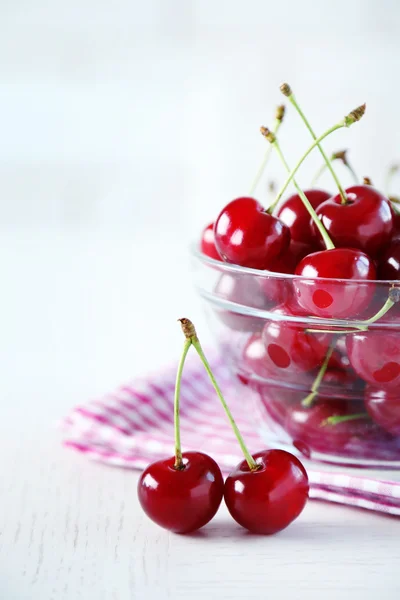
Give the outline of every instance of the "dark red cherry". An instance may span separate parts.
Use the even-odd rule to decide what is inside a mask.
[[[291,436],[296,448],[300,444],[309,449],[309,453],[316,452],[331,454],[343,454],[349,447],[356,448],[356,452],[362,453],[363,438],[374,438],[380,429],[366,417],[362,417],[333,424],[327,420],[332,417],[345,417],[356,414],[361,414],[365,412],[361,401],[351,401],[334,398],[317,399],[309,408],[300,403],[293,405],[288,413],[285,425],[286,429]]]
[[[400,213],[393,210],[393,227],[392,240],[400,239]]]
[[[368,387],[365,394],[365,406],[372,419],[384,429],[395,436],[400,436],[400,390],[391,391],[375,389],[372,387]]]
[[[280,206],[277,212],[277,217],[290,228],[291,239],[295,242],[311,246],[315,246],[321,238],[320,233],[315,231],[311,226],[310,215],[298,194],[294,194],[285,200]],[[317,189],[305,190],[304,193],[314,209],[331,197],[330,193]]]
[[[346,189],[347,203],[343,204],[339,194],[320,204],[316,211],[323,224],[336,247],[347,248],[358,248],[373,258],[377,257],[381,251],[385,249],[390,241],[393,229],[393,221],[392,212],[388,199],[370,185],[358,185]],[[313,222],[312,227],[315,234],[318,230]]]
[[[380,279],[385,280],[400,280],[400,239],[393,240],[383,255],[379,260],[378,265],[378,275]]]
[[[200,245],[201,252],[206,255],[216,260],[222,260],[217,250],[215,245],[214,228],[214,223],[210,223],[207,227],[205,227],[202,233]]]
[[[218,308],[217,313],[221,321],[229,328],[236,331],[256,331],[261,329],[263,321],[262,319],[242,313],[250,308],[265,310],[276,304],[276,298],[269,298],[266,289],[264,290],[257,278],[252,275],[244,273],[223,273],[220,277],[214,289],[214,295],[232,304],[232,310]],[[273,289],[270,290],[271,294],[278,294],[278,283],[273,282]],[[233,305],[237,305],[236,313]],[[282,283],[282,293],[284,293],[284,288]]]
[[[309,485],[307,473],[299,460],[291,454],[282,450],[264,450],[254,455],[254,459],[259,466],[257,470],[251,471],[246,461],[242,461],[230,474],[226,480],[224,490],[224,496],[227,507],[233,518],[242,526],[252,532],[260,534],[274,534],[284,529],[300,515],[307,501],[309,492]]]
[[[311,315],[327,318],[350,318],[358,316],[368,306],[374,292],[374,283],[367,283],[376,278],[376,269],[371,259],[365,254],[359,250],[344,248],[337,248],[314,253],[304,258],[296,268],[296,275],[303,276],[304,280],[294,279],[294,285],[299,305]],[[336,281],[338,279],[345,280],[357,280],[353,283],[349,281]]]
[[[331,335],[323,333],[319,334],[305,332],[306,325],[282,320],[271,320],[266,321],[262,333],[262,339],[267,352],[264,362],[265,369],[269,371],[271,378],[280,380],[295,377],[298,381],[298,377],[315,369],[322,364],[331,340]],[[275,308],[271,313],[276,316],[292,315],[288,306]],[[330,365],[338,366],[338,354],[336,353],[331,357]]]
[[[247,197],[241,197],[232,201],[222,210],[217,219],[214,226],[216,248],[221,256],[226,262],[257,269],[267,269],[270,262],[286,250],[290,241],[290,233],[288,227],[278,219],[266,212],[263,206],[253,198]]]
[[[176,533],[187,533],[201,528],[213,518],[217,511],[222,500],[224,483],[220,469],[216,462],[209,456],[200,452],[185,452],[183,455],[184,469],[178,470],[174,468],[175,457],[157,461],[148,466],[141,475],[138,484],[138,495],[141,506],[150,519],[162,527]]]
[[[365,381],[375,387],[387,390],[394,390],[399,389],[400,383],[400,335],[398,331],[389,331],[376,331],[358,332],[347,336],[346,346],[349,360],[353,368],[360,377]]]

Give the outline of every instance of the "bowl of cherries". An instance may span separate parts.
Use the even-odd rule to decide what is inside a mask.
[[[351,126],[362,118],[366,105],[358,107],[319,137],[315,134],[287,83],[280,89],[303,120],[312,138],[310,146],[292,169],[287,163],[277,137],[285,109],[278,106],[273,129],[260,128],[266,140],[266,154],[248,196],[236,198],[223,207],[213,222],[206,227],[192,251],[197,290],[202,297],[216,342],[229,366],[240,395],[243,384],[254,393],[242,397],[256,399],[252,407],[258,428],[268,443],[312,460],[364,467],[400,469],[400,212],[397,201],[375,188],[367,178],[347,188],[342,187],[333,165],[333,158],[326,155],[321,142],[338,129]],[[254,193],[271,150],[278,154],[289,175],[269,207],[257,200]],[[325,168],[330,171],[336,192],[317,188],[301,189],[295,175],[314,148],[322,154]],[[290,196],[286,192],[290,183],[295,189]]]

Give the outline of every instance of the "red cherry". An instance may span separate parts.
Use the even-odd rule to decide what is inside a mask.
[[[186,452],[182,455],[185,468],[181,470],[174,469],[175,457],[157,461],[148,466],[141,475],[138,484],[138,495],[141,506],[150,519],[162,527],[176,533],[187,533],[201,528],[213,518],[219,508],[223,495],[223,478],[219,467],[215,461],[207,455],[200,452]]]
[[[308,476],[301,462],[293,455],[282,450],[264,450],[254,455],[254,459],[259,466],[257,470],[251,471],[246,461],[242,461],[230,474],[226,480],[224,490],[224,498],[229,511],[233,518],[242,526],[252,532],[262,534],[273,534],[285,528],[300,515],[307,501],[309,492]]]
[[[295,376],[298,382],[298,376],[313,370],[322,364],[331,340],[331,335],[325,334],[306,333],[304,325],[280,320],[271,320],[266,322],[262,332],[262,337],[266,350],[266,356],[264,362],[264,368],[269,371],[271,379],[279,379]],[[274,315],[292,315],[290,309],[286,306],[277,308],[271,311]],[[330,365],[338,366],[338,357],[337,353],[330,359]]]
[[[216,220],[214,229],[215,235],[215,242],[218,252],[225,261],[239,265],[257,269],[266,269],[271,261],[284,252],[290,243],[290,233],[288,227],[275,217],[269,214],[258,201],[249,197],[241,197],[230,202],[221,212]]]
[[[343,417],[364,412],[362,402],[335,398],[327,398],[322,400],[318,399],[309,407],[302,406],[301,402],[292,406],[288,413],[284,426],[293,439],[293,443],[297,448],[299,443],[308,449],[309,456],[314,452],[330,454],[348,454],[349,456],[362,455],[365,451],[364,443],[386,439],[379,428],[368,418],[364,417],[336,423],[329,423],[328,419],[332,417]]]
[[[277,217],[290,228],[291,239],[296,242],[308,245],[316,245],[319,241],[321,237],[319,232],[315,232],[311,226],[310,215],[303,202],[298,194],[294,194],[282,203],[277,212]],[[319,189],[312,189],[310,190],[305,190],[304,193],[314,209],[331,197],[331,194]]]
[[[380,259],[378,263],[378,275],[380,279],[387,280],[400,280],[400,239],[395,239],[390,245],[387,249],[384,254]]]
[[[327,318],[350,318],[359,315],[368,305],[374,292],[374,284],[367,282],[376,278],[376,269],[371,259],[361,251],[347,248],[335,248],[314,253],[307,256],[297,266],[295,274],[308,279],[304,280],[293,280],[298,302],[309,314]],[[345,281],[329,281],[329,279],[359,280],[353,283]],[[322,278],[326,280],[319,280],[315,278]]]
[[[366,389],[365,400],[365,406],[372,419],[384,429],[395,436],[400,436],[400,395],[399,391],[388,392],[387,390],[381,390],[370,387]]]
[[[393,332],[389,331],[376,331],[358,332],[347,336],[346,346],[349,360],[353,368],[362,379],[374,386],[382,389],[391,390],[397,390],[400,384],[400,336],[398,332]]]
[[[400,213],[398,212],[394,212],[393,210],[393,227],[392,240],[399,239],[400,239]]]
[[[342,198],[339,194],[320,204],[316,211],[333,242],[336,247],[360,249],[373,258],[377,256],[389,244],[393,229],[393,221],[392,212],[388,199],[370,185],[358,185],[346,189],[347,203],[342,204]],[[314,222],[312,226],[314,233],[318,232]]]
[[[207,227],[204,228],[202,233],[200,245],[201,252],[206,255],[216,260],[222,260],[217,250],[215,245],[214,228],[214,223],[210,223]]]
[[[238,305],[238,312],[243,306],[263,310],[265,310],[276,304],[276,300],[267,298],[267,293],[263,290],[254,276],[246,274],[224,273],[219,279],[214,289],[214,295],[231,303]],[[262,326],[262,320],[256,317],[240,313],[233,310],[225,310],[217,308],[217,313],[219,318],[229,328],[236,331],[258,331]],[[274,284],[274,288],[269,291],[274,294],[278,294],[279,290],[278,284]],[[285,291],[282,283],[282,293]]]

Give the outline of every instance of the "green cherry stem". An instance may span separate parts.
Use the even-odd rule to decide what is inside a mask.
[[[294,178],[292,176],[293,183],[302,201],[321,234],[327,249],[334,249],[335,247],[329,235],[308,199]],[[274,147],[279,157],[289,174],[293,174],[282,152],[276,137],[271,131],[264,127],[261,127],[261,133]],[[275,205],[269,207],[268,212],[271,213]]]
[[[321,424],[322,426],[333,425],[333,426],[345,422],[351,421],[368,418],[369,419],[368,413],[356,413],[349,415],[334,415],[324,420]]]
[[[185,340],[184,348],[178,367],[175,386],[174,403],[174,424],[175,446],[175,459],[174,468],[181,471],[184,467],[182,457],[180,431],[180,395],[181,381],[185,360],[191,344],[191,340]]]
[[[187,318],[178,319],[181,324],[182,330],[189,344],[193,345],[196,350],[205,369],[220,400],[240,446],[249,467],[253,471],[258,469],[258,466],[254,459],[248,450],[246,446],[230,410],[225,400],[213,374],[210,366],[205,356],[201,346],[193,323]]]
[[[348,151],[344,150],[333,152],[330,158],[331,161],[340,160],[346,167],[348,169],[354,180],[354,184],[357,185],[358,183],[358,178],[353,168],[349,162],[347,158],[347,152]],[[318,170],[314,176],[311,182],[310,187],[314,187],[319,179],[326,169],[327,167],[326,163],[323,163]]]
[[[268,146],[266,150],[262,161],[254,179],[250,188],[249,193],[250,196],[253,196],[263,174],[267,164],[269,162],[270,156],[272,152],[272,147]],[[276,134],[278,131],[283,120],[285,112],[285,105],[281,105],[277,107],[275,117],[275,122],[273,128],[273,132]]]
[[[306,407],[310,407],[318,393],[319,387],[324,377],[331,357],[333,353],[336,342],[336,339],[330,346],[326,354],[325,358],[316,378],[313,383],[311,389],[311,393],[307,397],[302,400],[302,405]]]
[[[335,131],[342,128],[349,127],[354,123],[361,119],[365,111],[365,105],[362,105],[351,112],[335,125],[330,128],[315,140],[300,159],[279,191],[274,203],[269,207],[268,212],[271,214],[281,199],[287,188],[294,178],[297,172],[307,157],[318,144],[321,141]]]
[[[290,87],[286,82],[280,86],[281,91],[289,100],[296,110],[306,126],[314,140],[317,140],[317,136],[314,131],[305,115],[301,109]],[[320,143],[318,143],[318,148],[338,188],[343,204],[347,204],[347,197],[345,192],[332,166],[331,162],[328,157]]]

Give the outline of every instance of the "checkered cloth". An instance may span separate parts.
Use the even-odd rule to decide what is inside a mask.
[[[82,453],[93,459],[115,466],[142,469],[150,462],[173,454],[173,401],[176,370],[176,365],[154,375],[132,381],[100,399],[75,408],[62,424],[65,445]],[[219,464],[223,472],[227,472],[243,458],[236,440],[221,405],[195,352],[192,348],[185,366],[181,389],[181,434],[183,450],[199,450],[210,454]],[[387,479],[367,477],[352,469],[331,470],[327,467],[305,462],[311,484],[310,497],[400,516],[400,472],[392,471]],[[255,396],[243,387],[239,393],[237,384],[233,385],[232,377],[220,358],[215,357],[211,362],[215,376],[229,404],[241,432],[251,452],[256,452],[266,446],[258,430]]]

